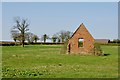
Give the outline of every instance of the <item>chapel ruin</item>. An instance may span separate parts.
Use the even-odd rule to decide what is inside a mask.
[[[86,28],[83,23],[82,23],[73,34],[69,40],[68,42],[67,51],[69,54],[76,54],[81,53],[88,54],[94,47],[94,39],[87,29]]]

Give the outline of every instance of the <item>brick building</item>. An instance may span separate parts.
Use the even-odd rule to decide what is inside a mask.
[[[90,50],[94,48],[94,39],[87,29],[86,28],[83,23],[82,23],[73,34],[69,40],[68,42],[68,46],[67,49],[68,53],[72,54],[70,53],[72,53],[76,54],[81,53],[87,54]]]
[[[110,41],[109,39],[95,39],[95,43],[107,44],[111,42]]]

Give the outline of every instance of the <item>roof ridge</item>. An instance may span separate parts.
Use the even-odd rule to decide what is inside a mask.
[[[70,38],[70,40],[73,36],[82,25],[84,25],[82,22],[79,26],[74,32]]]

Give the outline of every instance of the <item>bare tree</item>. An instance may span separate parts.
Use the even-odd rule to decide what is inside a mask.
[[[18,36],[18,31],[12,30],[11,31],[11,36],[15,42],[15,44]]]
[[[25,38],[29,44],[33,42],[33,40],[34,34],[30,32],[29,32],[25,34]]]
[[[66,31],[65,34],[65,41],[69,40],[73,33],[69,31]]]
[[[63,47],[61,49],[60,53],[63,54],[64,53],[65,54],[67,50],[68,40],[69,40],[73,33],[69,31],[63,31],[63,30],[59,32],[59,37],[62,41],[62,43],[64,43]]]
[[[13,26],[13,30],[19,31],[21,36],[22,44],[23,48],[24,47],[25,35],[26,31],[30,30],[28,29],[29,23],[28,25],[27,19],[21,19],[21,20],[17,18],[16,20],[15,18],[16,25]]]
[[[58,39],[62,40],[60,41],[64,43],[65,42],[70,38],[73,33],[69,31],[65,31],[63,30],[57,33]]]
[[[11,30],[11,36],[15,42],[15,45],[18,40],[21,44],[21,34],[17,31],[15,30]]]
[[[29,44],[34,42],[34,40],[36,44],[37,40],[39,40],[39,37],[36,35],[30,32],[29,32],[25,34],[25,38],[28,42]]]

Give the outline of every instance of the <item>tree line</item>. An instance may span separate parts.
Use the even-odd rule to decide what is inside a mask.
[[[120,43],[120,39],[113,39],[114,40],[109,42],[111,43]]]
[[[24,19],[16,18],[15,20],[15,24],[12,29],[11,32],[12,39],[16,42],[15,43],[18,41],[22,44],[23,48],[26,40],[29,44],[32,43],[37,43],[38,40],[40,40],[44,42],[45,43],[48,38],[50,40],[54,43],[58,42],[59,43],[63,43],[67,41],[68,41],[68,40],[71,36],[73,33],[69,31],[62,30],[58,32],[53,35],[51,36],[53,37],[49,37],[47,34],[43,34],[40,39],[36,34],[35,34],[31,32],[27,32],[29,31],[28,25],[29,27],[29,24],[27,20],[28,19]]]

